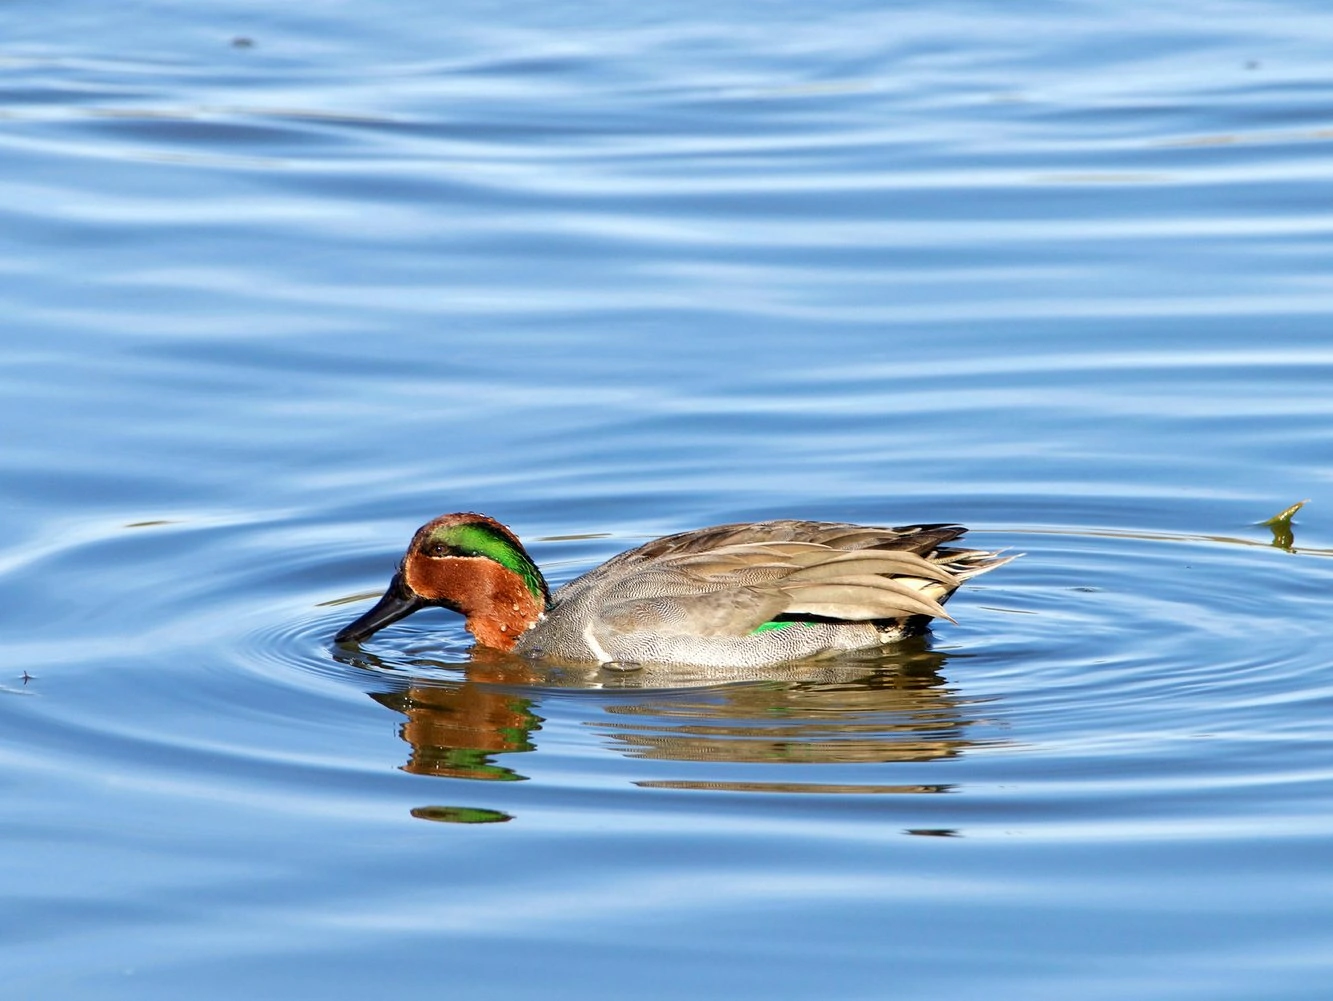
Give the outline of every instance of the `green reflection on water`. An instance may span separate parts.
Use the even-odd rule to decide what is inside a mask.
[[[485,808],[452,806],[427,806],[411,809],[411,815],[416,818],[437,822],[464,824],[477,824],[506,822],[513,819],[512,815],[500,811]]]

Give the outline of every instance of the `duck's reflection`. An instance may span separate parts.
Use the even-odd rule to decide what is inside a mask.
[[[588,689],[590,702],[574,702],[584,723],[604,735],[608,747],[633,758],[689,762],[744,763],[843,763],[922,762],[956,757],[975,742],[968,733],[981,717],[975,700],[964,699],[946,684],[942,671],[948,655],[931,650],[923,639],[873,657],[765,671],[762,680],[749,673],[653,668],[622,674],[595,669],[553,668],[505,655],[476,650],[460,681],[411,682],[401,690],[371,696],[406,717],[399,733],[412,749],[404,770],[420,774],[507,781],[525,779],[511,755],[534,751],[543,720],[537,708],[558,689]],[[635,784],[646,787],[791,792],[941,792],[947,785],[811,783],[793,774],[792,781],[766,781],[646,779]]]
[[[469,679],[455,685],[425,686],[414,685],[403,691],[371,694],[373,699],[407,717],[399,735],[413,748],[404,770],[418,774],[502,781],[519,781],[527,777],[497,762],[498,755],[536,750],[531,737],[543,721],[533,710],[534,701]]]

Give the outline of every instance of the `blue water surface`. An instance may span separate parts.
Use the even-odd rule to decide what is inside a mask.
[[[1324,999],[1333,973],[1333,676],[1329,662],[1333,477],[1333,20],[1311,2],[828,4],[253,3],[16,3],[0,11],[0,427],[0,637],[0,975],[6,999],[355,998],[422,990],[485,998]],[[431,609],[350,650],[330,641],[382,589],[416,526],[455,510],[482,510],[513,527],[557,584],[646,539],[703,525],[775,517],[968,524],[971,543],[1024,555],[960,591],[931,638],[848,660],[747,674],[526,670],[474,651],[458,616]],[[1259,523],[1306,498],[1288,533]]]

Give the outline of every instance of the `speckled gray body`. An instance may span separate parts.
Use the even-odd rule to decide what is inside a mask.
[[[719,526],[664,537],[620,555],[557,590],[545,615],[517,641],[516,654],[575,663],[654,663],[757,667],[878,646],[921,631],[962,581],[1007,561],[988,551],[939,548],[966,532],[957,524],[880,528],[836,523],[784,520]],[[775,620],[787,622],[782,628],[759,628]]]

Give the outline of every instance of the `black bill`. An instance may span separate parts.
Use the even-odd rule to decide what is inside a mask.
[[[404,581],[401,573],[396,573],[392,579],[385,593],[369,611],[339,631],[333,639],[338,643],[358,642],[367,638],[379,630],[410,615],[421,608],[426,607],[428,603],[409,589]]]

